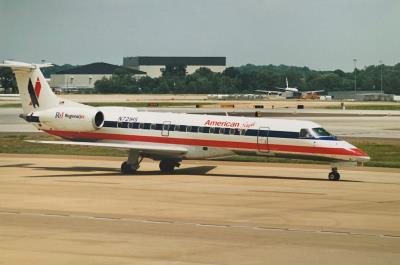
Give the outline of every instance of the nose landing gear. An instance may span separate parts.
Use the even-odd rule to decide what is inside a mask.
[[[337,167],[333,167],[331,172],[328,175],[328,179],[331,181],[339,181],[340,179],[340,175],[338,171]]]

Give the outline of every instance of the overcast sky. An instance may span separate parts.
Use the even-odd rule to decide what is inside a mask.
[[[99,61],[121,64],[123,56],[226,56],[228,66],[237,66],[249,63],[260,65],[265,64],[281,64],[303,66],[321,70],[332,70],[338,68],[350,71],[353,67],[353,58],[357,58],[359,67],[372,64],[378,64],[379,60],[390,65],[400,62],[400,0],[184,0],[34,0],[0,0],[0,59],[12,59],[30,62],[37,62],[43,59],[58,64],[83,64]]]

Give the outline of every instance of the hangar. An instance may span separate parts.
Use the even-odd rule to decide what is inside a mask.
[[[205,67],[215,72],[221,72],[225,70],[226,66],[226,57],[167,57],[163,56],[159,57],[151,56],[139,56],[135,57],[123,57],[123,66],[146,72],[148,76],[153,77],[160,77],[167,67],[186,67],[186,74],[191,74],[201,67]]]
[[[110,78],[115,71],[119,69],[127,69],[132,72],[132,75],[138,76],[142,76],[147,73],[137,70],[133,69],[111,64],[100,62],[80,66],[70,69],[61,71],[51,75],[50,86],[54,88],[67,91],[70,90],[77,90],[94,89],[94,85],[97,80],[101,80],[103,78]]]

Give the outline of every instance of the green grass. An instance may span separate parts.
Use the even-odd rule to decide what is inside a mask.
[[[97,147],[79,146],[58,145],[46,144],[30,143],[23,140],[59,140],[59,138],[40,133],[28,134],[24,133],[14,134],[0,134],[0,153],[28,154],[46,154],[69,155],[84,155],[91,156],[89,155],[104,156],[127,156],[127,150]]]
[[[127,151],[118,149],[97,147],[77,146],[71,146],[65,145],[56,146],[49,144],[38,144],[25,142],[24,140],[58,140],[59,138],[40,133],[20,133],[16,134],[2,133],[0,136],[0,153],[29,154],[48,154],[65,155],[110,156],[123,157],[127,156]],[[367,166],[400,168],[400,140],[369,140],[349,139],[350,142],[363,150],[370,155],[371,160],[363,165]],[[254,162],[297,163],[324,163],[306,160],[265,157],[239,156],[221,159],[223,160],[233,161]]]
[[[376,105],[372,104],[366,105],[368,104],[362,105],[364,104],[358,105],[347,105],[345,104],[346,109],[349,110],[400,110],[400,104],[382,104]],[[330,109],[338,109],[342,108],[338,105],[339,106],[328,106],[325,108]]]
[[[370,141],[363,141],[361,140],[355,143],[355,144],[364,151],[371,157],[371,161],[365,163],[366,166],[383,167],[393,167],[400,168],[400,141],[397,141],[397,143],[377,143]]]
[[[22,105],[19,103],[9,103],[5,104],[0,104],[0,108],[22,108]]]

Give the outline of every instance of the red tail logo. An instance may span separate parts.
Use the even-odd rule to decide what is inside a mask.
[[[35,93],[37,97],[38,99],[41,91],[41,84],[39,80],[39,78],[37,78],[35,85]]]
[[[38,100],[41,90],[41,84],[39,79],[38,77],[34,88],[31,79],[29,79],[28,86],[28,92],[30,96],[31,100],[30,106],[31,105],[33,105],[34,108],[39,107],[39,103]]]

